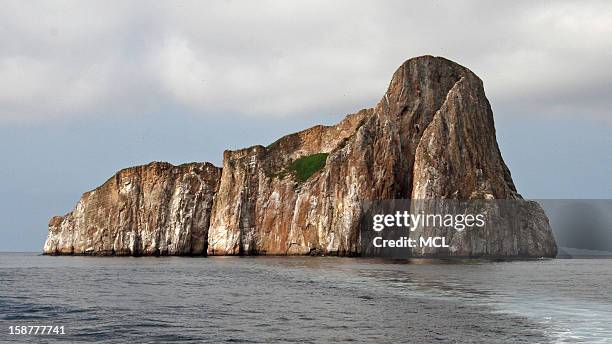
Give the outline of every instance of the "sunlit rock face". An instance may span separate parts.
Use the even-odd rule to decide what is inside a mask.
[[[49,234],[43,251],[48,254],[144,255],[201,255],[206,253],[207,234],[214,194],[218,188],[220,169],[208,163],[193,163],[176,166],[166,163],[155,162],[148,165],[128,168],[119,172],[101,186],[84,194],[73,211],[64,216],[53,217],[49,224]]]
[[[316,254],[358,255],[360,251],[359,228],[362,202],[367,200],[448,198],[461,199],[520,199],[497,145],[492,113],[480,79],[468,69],[443,58],[424,56],[406,61],[394,74],[387,91],[374,108],[361,110],[333,126],[317,126],[282,138],[267,147],[257,146],[224,153],[222,169],[204,163],[175,166],[158,163],[123,170],[98,189],[85,194],[71,213],[51,220],[44,252],[61,254],[80,253],[88,254],[147,255],[157,254],[220,255],[263,254],[293,255]],[[470,237],[457,238],[452,256],[555,256],[556,248],[546,216],[535,204],[533,223],[519,233],[494,233],[477,238],[485,244],[469,245]],[[500,238],[531,243],[528,249],[486,243]],[[414,251],[414,255],[436,256],[437,252]]]

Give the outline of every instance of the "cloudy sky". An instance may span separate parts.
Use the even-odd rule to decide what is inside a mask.
[[[120,168],[159,159],[172,162],[201,161],[220,162],[223,149],[270,143],[282,135],[317,123],[332,124],[348,113],[374,105],[383,93],[394,70],[407,58],[427,54],[444,56],[468,67],[482,78],[495,114],[500,146],[521,193],[528,198],[609,198],[612,193],[612,34],[612,2],[600,1],[511,2],[473,1],[278,1],[51,1],[45,2],[3,1],[0,16],[0,230],[0,251],[41,249],[49,216],[68,212],[84,191],[97,186]]]

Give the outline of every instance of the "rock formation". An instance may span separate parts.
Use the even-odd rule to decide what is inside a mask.
[[[166,163],[155,162],[144,166],[133,167],[122,170],[99,187],[84,194],[73,211],[63,217],[55,216],[50,220],[48,237],[43,252],[53,254],[141,255],[201,255],[206,253],[207,236],[214,195],[218,188],[221,170],[209,163],[193,163],[176,166]]]
[[[335,126],[317,126],[282,138],[267,147],[259,146],[224,153],[222,170],[204,162],[175,166],[163,163],[154,163],[121,171],[99,188],[85,194],[71,213],[51,219],[44,252],[48,254],[184,255],[293,254],[323,254],[356,255],[360,253],[359,228],[362,200],[451,198],[456,199],[520,199],[496,142],[492,111],[486,98],[481,80],[467,68],[440,57],[424,56],[407,60],[394,74],[387,91],[376,106],[350,115]],[[485,245],[468,245],[459,240],[450,255],[465,256],[556,256],[556,246],[545,213],[534,203],[534,221],[524,230],[479,237]],[[496,245],[486,245],[487,241],[500,238],[528,243],[528,250]],[[414,252],[415,257],[433,252]]]

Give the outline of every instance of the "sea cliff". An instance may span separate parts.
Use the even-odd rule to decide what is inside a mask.
[[[281,138],[267,147],[259,146],[224,152],[222,168],[207,163],[193,163],[176,166],[158,162],[122,170],[97,189],[85,193],[72,212],[51,218],[44,254],[141,255],[247,255],[254,254],[299,255],[315,254],[360,255],[359,224],[363,201],[394,199],[521,199],[497,145],[492,110],[485,95],[482,81],[468,69],[441,57],[423,56],[408,60],[394,73],[387,91],[374,107],[351,114],[335,126],[316,126]],[[519,231],[509,228],[493,233],[457,236],[447,254],[464,257],[555,257],[557,249],[548,220],[539,206],[534,203],[530,209],[530,221]],[[437,256],[435,251],[414,251],[413,256]]]

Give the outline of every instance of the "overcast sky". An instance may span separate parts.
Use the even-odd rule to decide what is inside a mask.
[[[407,58],[427,54],[447,57],[471,69],[482,78],[496,117],[500,147],[521,193],[530,198],[610,198],[612,167],[612,1],[531,1],[502,3],[490,1],[278,1],[47,1],[3,1],[0,18],[0,172],[0,250],[40,250],[50,215],[68,213],[83,192],[103,182],[119,168],[155,160],[220,162],[223,149],[269,143],[279,136],[317,123],[332,124],[346,114],[375,104],[384,92],[394,70]]]

